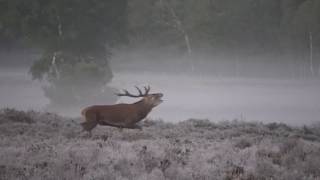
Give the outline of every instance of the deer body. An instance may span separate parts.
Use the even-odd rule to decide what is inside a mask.
[[[143,95],[141,91],[137,88],[141,94],[137,96],[131,95],[127,90],[125,94],[118,94],[118,96],[141,97],[143,97],[143,99],[132,104],[126,104],[104,105],[96,105],[90,106],[82,110],[81,115],[85,117],[85,121],[81,124],[84,130],[91,132],[92,129],[98,125],[107,126],[112,126],[122,128],[140,128],[135,124],[137,123],[145,118],[154,107],[158,105],[162,102],[161,97],[164,95],[160,93],[152,94],[148,94],[149,89],[145,88],[147,92]]]

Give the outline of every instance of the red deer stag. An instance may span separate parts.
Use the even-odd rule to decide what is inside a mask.
[[[144,119],[153,108],[162,103],[163,94],[159,93],[149,94],[150,88],[149,86],[144,88],[145,92],[144,93],[137,87],[135,88],[139,91],[139,95],[134,95],[130,93],[126,90],[123,90],[124,93],[119,93],[115,95],[122,96],[126,96],[136,98],[142,97],[142,99],[132,104],[126,104],[104,105],[95,105],[84,108],[81,113],[85,118],[85,122],[81,123],[83,129],[91,134],[91,130],[97,126],[98,124],[104,126],[111,126],[120,128],[141,129],[136,123]]]

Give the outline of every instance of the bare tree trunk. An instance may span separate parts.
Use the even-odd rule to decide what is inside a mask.
[[[240,56],[236,55],[235,60],[235,74],[236,78],[239,78],[240,73],[239,70],[239,57]]]
[[[57,15],[58,26],[57,30],[58,28],[58,35],[61,37],[63,34],[62,29],[62,25],[61,20],[59,15]]]
[[[186,31],[182,24],[181,20],[179,19],[174,10],[170,4],[166,2],[165,4],[170,12],[173,18],[175,24],[174,26],[177,30],[181,32],[181,33],[184,37],[186,46],[188,51],[188,54],[191,54],[192,52],[191,46],[190,43],[189,36]],[[164,2],[162,0],[160,1]]]
[[[310,71],[312,76],[314,76],[314,67],[313,63],[314,65],[313,60],[313,39],[312,32],[309,32],[309,40],[310,54],[309,56],[310,60],[309,58],[310,67]]]
[[[188,54],[191,55],[192,51],[190,43],[189,37],[187,33],[184,34],[185,40],[185,41],[187,49]]]
[[[184,27],[181,21],[170,4],[167,2],[163,2],[166,0],[160,0],[160,1],[169,11],[170,12],[173,19],[174,24],[173,27],[175,28],[183,35],[185,44],[187,49],[188,59],[191,67],[191,71],[193,74],[195,67],[194,69],[194,64],[191,56],[192,52],[192,49],[189,36]]]
[[[188,34],[186,34],[184,35],[187,48],[188,55],[187,59],[188,57],[191,68],[191,72],[194,73],[195,68],[194,65],[191,54],[192,54],[192,51],[190,43]]]
[[[51,70],[55,75],[57,79],[60,79],[60,73],[57,66],[56,62],[57,56],[57,52],[56,50],[53,54],[51,64]],[[57,14],[56,16],[58,24],[57,25],[57,29],[59,37],[61,37],[63,35],[62,26],[61,19],[59,15]]]
[[[51,71],[53,71],[57,79],[60,79],[60,74],[58,68],[56,64],[57,52],[54,52],[52,57],[51,66]]]

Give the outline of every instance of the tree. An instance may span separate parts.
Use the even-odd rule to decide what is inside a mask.
[[[320,43],[320,20],[320,1],[316,0],[241,0],[237,1],[231,0],[204,0],[200,1],[190,0],[181,1],[175,0],[131,0],[128,6],[128,27],[130,34],[129,38],[133,48],[148,48],[148,53],[161,50],[157,57],[163,54],[170,54],[177,63],[181,71],[196,69],[197,74],[200,66],[217,75],[236,76],[284,76],[297,77],[320,76],[320,55],[319,51]],[[266,68],[267,64],[270,69]]]
[[[70,0],[66,1],[62,0],[35,0],[31,1],[17,0],[0,0],[2,9],[0,23],[0,27],[6,27],[2,32],[15,32],[5,35],[8,37],[13,36],[17,38],[22,38],[43,51],[42,56],[33,65],[30,70],[34,79],[40,80],[44,80],[49,83],[44,87],[45,95],[50,99],[52,104],[61,105],[79,104],[87,103],[93,96],[100,99],[103,96],[102,89],[112,78],[112,74],[107,61],[111,54],[111,49],[118,44],[126,41],[126,14],[127,0],[110,0],[106,1],[94,0]]]

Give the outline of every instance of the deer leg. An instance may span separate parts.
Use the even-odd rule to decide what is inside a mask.
[[[96,117],[91,116],[90,118],[90,116],[86,117],[85,122],[81,123],[81,126],[84,128],[82,129],[89,132],[90,135],[92,130],[92,129],[96,127],[98,125],[98,121],[97,119],[99,115],[95,115]]]
[[[119,132],[123,132],[123,127],[118,126],[120,127],[118,127]]]
[[[132,129],[137,129],[142,130],[142,127],[136,124],[134,124],[132,125],[127,127],[127,128]]]
[[[91,132],[91,130],[97,126],[97,122],[93,121],[87,121],[82,123],[81,124],[82,128],[83,126],[83,130],[90,132]]]

